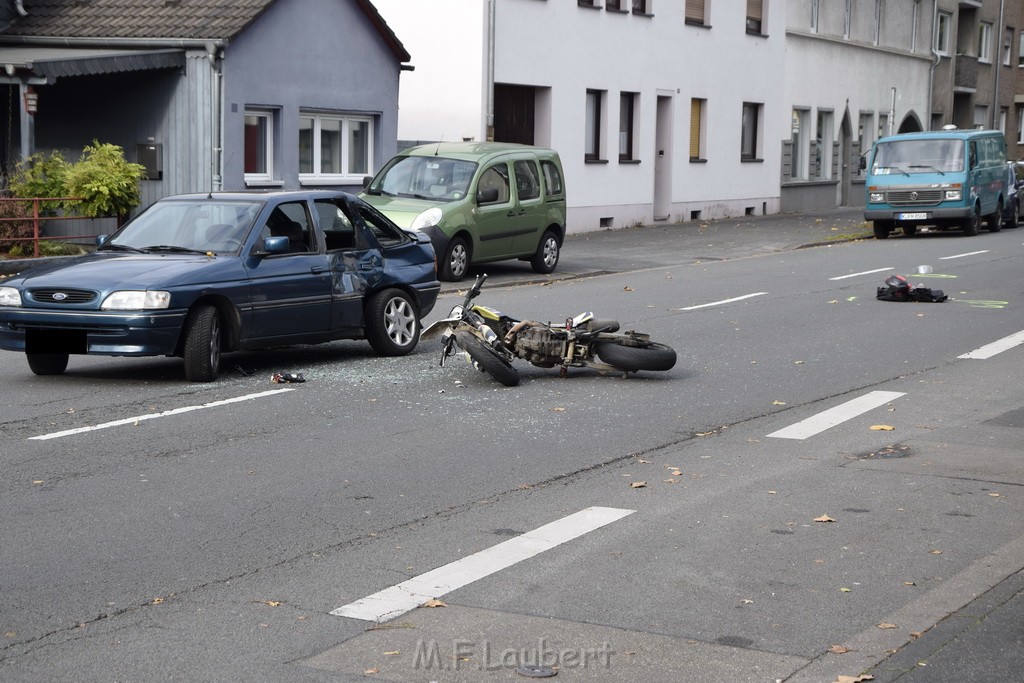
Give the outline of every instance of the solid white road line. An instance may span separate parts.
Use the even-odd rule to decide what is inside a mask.
[[[396,617],[420,606],[429,600],[438,597],[631,514],[634,510],[599,507],[591,507],[479,552],[433,570],[332,611],[332,615],[377,622]]]
[[[957,357],[961,359],[987,359],[1009,349],[1024,343],[1024,330],[986,345]]]
[[[688,311],[725,304],[763,295],[768,294],[765,292],[758,292],[725,300],[677,309],[681,311]]]
[[[835,281],[850,278],[871,274],[888,271],[894,269],[891,267],[887,267],[847,275],[834,277],[830,278],[830,281]]]
[[[28,440],[47,440],[113,427],[131,424],[133,425],[143,421],[209,408],[215,407],[287,392],[296,390],[293,388],[283,388],[211,402],[202,405],[188,406],[157,413],[146,414],[86,427],[82,427],[31,437]]]
[[[977,251],[960,254],[944,257],[940,257],[939,261],[940,260],[947,260],[965,257],[975,255],[987,253],[990,251],[988,250],[980,250],[982,251]]]
[[[905,392],[874,391],[869,393],[782,429],[767,435],[771,437],[794,439],[805,439],[862,414],[902,396]]]

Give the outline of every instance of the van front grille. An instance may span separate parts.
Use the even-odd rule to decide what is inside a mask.
[[[942,199],[942,189],[922,189],[918,190],[891,190],[887,192],[887,200],[890,205],[912,205],[916,206],[925,205],[932,205],[940,203]]]

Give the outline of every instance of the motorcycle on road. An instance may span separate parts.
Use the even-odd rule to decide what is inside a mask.
[[[472,302],[480,293],[487,274],[480,274],[467,292],[462,303],[453,307],[446,318],[433,323],[421,332],[421,339],[442,338],[441,366],[459,349],[465,352],[475,368],[486,373],[505,386],[516,386],[521,378],[512,363],[516,357],[542,368],[560,367],[561,376],[566,376],[570,367],[589,367],[602,371],[626,374],[641,371],[667,371],[676,364],[676,352],[669,346],[651,341],[649,334],[632,331],[619,332],[618,321],[595,319],[592,313],[584,313],[557,324],[517,319],[501,312]]]

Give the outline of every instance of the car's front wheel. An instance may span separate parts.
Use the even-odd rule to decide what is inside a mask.
[[[468,243],[461,237],[455,237],[449,243],[444,255],[439,275],[441,280],[456,282],[462,280],[468,269],[471,254]]]
[[[553,272],[558,262],[560,254],[560,244],[556,234],[550,230],[545,232],[538,247],[536,252],[531,261],[531,265],[534,272],[545,274]]]
[[[61,374],[66,370],[69,359],[69,354],[65,353],[49,354],[41,354],[27,353],[26,357],[30,368],[34,374],[42,376],[47,375],[57,375]]]
[[[197,308],[191,312],[186,320],[184,331],[185,338],[184,349],[184,365],[186,380],[196,382],[213,382],[220,374],[222,344],[220,318],[217,308],[208,304]]]
[[[386,356],[399,356],[409,354],[417,344],[421,327],[419,312],[412,298],[404,291],[397,289],[387,289],[373,295],[366,304],[366,338],[376,353]]]

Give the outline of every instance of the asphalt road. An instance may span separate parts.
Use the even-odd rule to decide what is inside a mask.
[[[481,302],[521,316],[558,320],[586,309],[647,332],[679,352],[674,370],[622,378],[580,369],[560,380],[557,371],[521,366],[523,384],[505,389],[459,362],[439,368],[434,343],[403,359],[379,359],[359,341],[234,355],[228,375],[213,385],[186,385],[177,359],[75,358],[62,377],[36,378],[16,354],[0,352],[6,378],[0,405],[5,476],[0,482],[0,680],[521,680],[520,663],[557,664],[559,680],[832,681],[840,675],[917,676],[934,653],[928,681],[966,680],[933,649],[920,648],[980,596],[1004,595],[984,612],[1002,617],[1016,592],[1005,581],[1024,567],[1022,512],[1020,345],[983,358],[959,357],[1020,332],[1024,228],[967,239],[945,235],[845,242],[864,228],[855,211],[625,230],[569,238],[557,276],[538,278],[520,264],[495,265]],[[875,289],[891,271],[952,295],[941,305],[876,302]],[[447,606],[407,610],[391,599],[430,592]],[[303,372],[304,385],[271,385],[275,371]],[[442,316],[458,297],[452,286],[427,321]],[[930,277],[911,275],[918,265],[932,265]],[[967,644],[967,635],[934,641]]]

